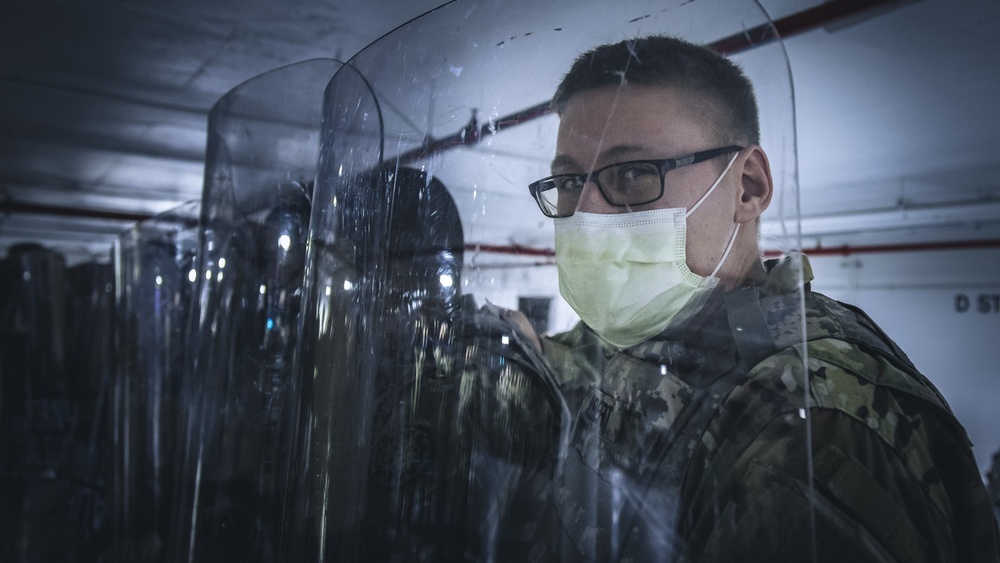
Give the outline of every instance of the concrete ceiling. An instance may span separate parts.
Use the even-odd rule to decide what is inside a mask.
[[[77,2],[21,0],[9,8],[0,26],[0,193],[6,212],[0,216],[0,249],[29,240],[61,250],[73,261],[106,254],[111,241],[135,220],[199,198],[203,184],[207,114],[218,98],[245,80],[283,65],[318,57],[349,58],[378,37],[439,4],[441,0],[190,1],[156,4],[136,0]],[[785,40],[795,88],[803,242],[805,246],[849,244],[979,243],[1000,240],[1000,108],[995,94],[1000,88],[1000,2],[993,0],[924,0],[892,3],[891,8],[800,34]],[[506,231],[482,231],[475,242],[501,244],[520,241],[517,230],[536,228],[537,216],[523,222],[505,220]],[[817,1],[770,0],[761,2],[775,20],[821,4]]]

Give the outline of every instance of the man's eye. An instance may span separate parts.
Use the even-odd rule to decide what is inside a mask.
[[[620,180],[630,182],[643,181],[654,176],[658,176],[658,171],[647,164],[637,164],[633,165],[624,165],[618,168],[618,173],[617,175]]]
[[[583,182],[578,177],[572,176],[567,177],[562,177],[555,180],[556,188],[560,191],[569,192],[578,191],[582,189]]]

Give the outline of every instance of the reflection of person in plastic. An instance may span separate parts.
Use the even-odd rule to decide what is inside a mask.
[[[767,158],[760,145],[753,88],[736,65],[708,50],[664,36],[600,47],[580,57],[561,83],[552,105],[561,118],[552,175],[530,186],[543,213],[554,218],[560,291],[583,321],[570,332],[543,339],[543,349],[556,369],[575,416],[569,452],[560,467],[553,495],[565,537],[562,559],[724,561],[997,561],[997,529],[964,431],[934,387],[862,311],[810,291],[811,270],[804,256],[762,263],[759,258],[757,220],[770,202],[773,187]]]
[[[378,328],[372,409],[370,413],[371,443],[361,517],[358,556],[363,561],[445,561],[484,560],[506,549],[502,514],[516,513],[523,484],[547,471],[551,480],[556,440],[564,411],[546,363],[531,345],[524,345],[494,310],[477,309],[471,297],[460,294],[460,281],[464,240],[457,208],[442,182],[414,169],[398,169],[378,180],[390,187],[375,217],[368,208],[354,209],[364,195],[344,194],[344,238],[353,241],[358,267],[354,284],[376,287],[373,322]]]

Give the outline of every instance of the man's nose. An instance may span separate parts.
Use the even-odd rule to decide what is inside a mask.
[[[619,212],[619,209],[609,204],[600,192],[599,188],[593,178],[588,178],[581,190],[578,202],[577,201],[576,212],[598,213],[602,213],[606,214]]]

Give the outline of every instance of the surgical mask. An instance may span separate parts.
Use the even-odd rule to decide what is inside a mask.
[[[738,223],[718,264],[707,278],[691,272],[686,263],[686,241],[687,219],[717,187],[735,160],[735,154],[717,180],[690,210],[675,208],[615,214],[576,213],[569,217],[555,219],[556,257],[561,295],[577,313],[601,338],[620,348],[636,345],[688,319],[699,310],[719,281],[716,275],[729,255],[739,230]]]

